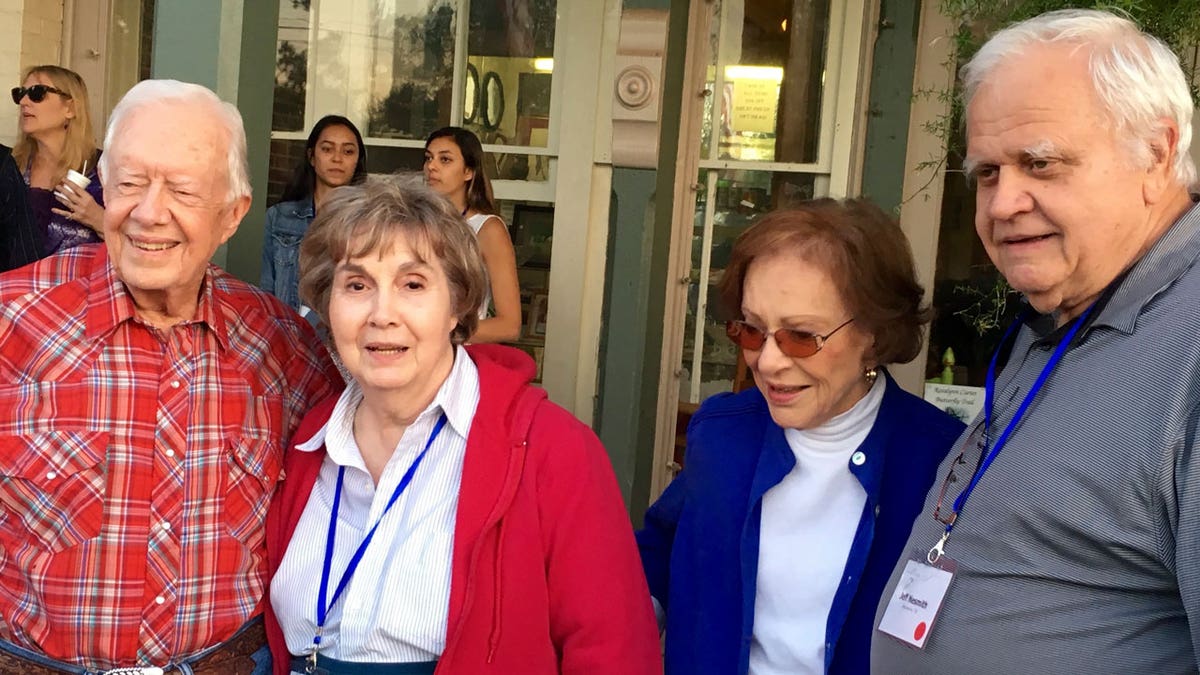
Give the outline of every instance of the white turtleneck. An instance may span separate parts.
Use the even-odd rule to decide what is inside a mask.
[[[855,455],[874,424],[884,393],[886,378],[879,377],[865,397],[847,411],[812,429],[785,429],[785,436],[797,462],[793,469],[763,496],[754,619],[749,671],[751,675],[821,674],[825,672],[826,624],[866,502],[866,491],[850,470],[851,462],[861,465],[866,457]]]

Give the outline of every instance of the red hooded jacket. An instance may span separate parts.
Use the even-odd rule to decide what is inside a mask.
[[[516,349],[492,345],[474,345],[466,348],[479,372],[480,400],[467,440],[454,536],[446,646],[436,670],[437,675],[521,674],[661,675],[662,667],[657,625],[631,527],[607,454],[594,433],[565,410],[546,400],[544,391],[528,384],[536,370],[528,356]],[[285,461],[286,477],[267,517],[268,572],[275,574],[318,475],[325,451],[315,452],[288,451]],[[276,675],[288,675],[290,656],[268,598],[264,600],[267,630]],[[336,396],[317,406],[302,422],[293,438],[307,440],[327,422],[336,402]]]

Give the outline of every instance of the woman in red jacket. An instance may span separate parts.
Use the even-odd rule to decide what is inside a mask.
[[[485,673],[655,675],[661,673],[658,637],[651,603],[625,510],[606,454],[593,432],[530,385],[534,364],[519,350],[491,345],[463,346],[478,322],[478,309],[488,285],[474,234],[447,202],[423,186],[376,179],[337,190],[329,197],[300,248],[300,297],[328,324],[334,345],[352,377],[342,395],[317,407],[300,426],[285,463],[286,478],[268,516],[268,559],[272,575],[266,614],[275,673],[303,672],[352,673],[370,663],[372,673]]]

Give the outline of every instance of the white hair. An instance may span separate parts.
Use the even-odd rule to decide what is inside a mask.
[[[242,117],[236,107],[222,100],[209,89],[200,85],[168,79],[140,81],[126,93],[115,107],[110,117],[104,140],[104,152],[99,161],[99,169],[103,177],[110,175],[108,161],[111,150],[126,116],[137,108],[156,103],[177,103],[207,107],[225,128],[229,139],[227,176],[230,188],[229,201],[251,195],[247,162],[246,138]]]
[[[1100,10],[1066,9],[1046,13],[1005,28],[991,37],[962,69],[961,75],[967,106],[979,87],[997,66],[1034,44],[1062,43],[1090,50],[1089,68],[1095,92],[1118,132],[1127,137],[1133,160],[1142,168],[1152,163],[1150,140],[1163,131],[1163,118],[1174,121],[1179,132],[1171,174],[1181,185],[1190,186],[1196,181],[1196,167],[1189,154],[1192,132],[1193,100],[1178,58],[1162,41],[1143,32],[1129,19]]]

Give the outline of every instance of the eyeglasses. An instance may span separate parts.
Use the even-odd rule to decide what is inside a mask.
[[[21,101],[27,94],[32,102],[37,103],[42,102],[48,93],[55,93],[67,99],[72,98],[70,94],[65,91],[59,89],[45,84],[36,84],[29,87],[14,87],[11,91],[12,99],[15,104],[20,104]]]
[[[817,335],[807,332],[783,328],[776,331],[772,334],[779,349],[784,355],[794,358],[804,358],[812,356],[821,350],[829,338],[855,319],[851,318],[824,335]],[[743,321],[728,321],[726,328],[726,334],[737,346],[745,350],[757,351],[763,348],[767,335],[765,331]]]
[[[976,452],[981,455],[984,445],[980,432],[981,428],[977,427],[968,434],[959,453],[951,464],[948,472],[941,486],[938,498],[932,516],[939,522],[945,525],[953,525],[957,515],[953,507],[953,500],[957,498],[958,490],[950,499],[950,503],[945,500],[952,485],[959,483],[958,471],[967,464],[966,455],[973,442],[976,447]],[[968,480],[971,475],[967,475]]]

